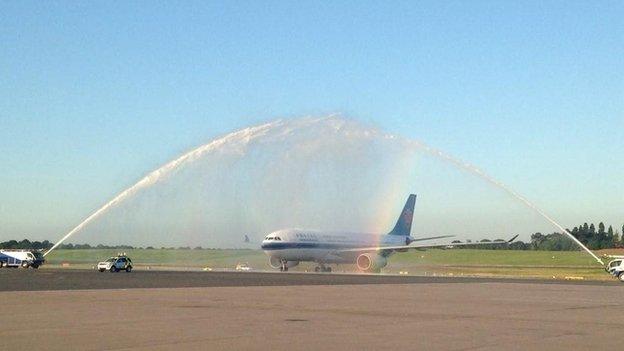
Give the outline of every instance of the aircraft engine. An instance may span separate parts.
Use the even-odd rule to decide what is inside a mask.
[[[357,257],[356,262],[358,269],[365,272],[375,272],[375,273],[379,272],[381,268],[385,267],[387,264],[387,259],[384,257],[377,254],[364,253]]]
[[[281,268],[281,261],[279,258],[275,257],[271,257],[269,261],[269,263],[272,268],[277,269]],[[287,261],[286,266],[287,268],[291,268],[297,266],[299,263],[299,261]]]

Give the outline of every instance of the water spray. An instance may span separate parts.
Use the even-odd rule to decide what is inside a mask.
[[[275,137],[279,141],[279,137],[290,133],[297,127],[307,127],[323,121],[328,122],[322,126],[327,126],[338,132],[345,124],[346,120],[330,116],[329,117],[301,119],[303,123],[299,125],[299,120],[289,121],[279,120],[253,127],[246,128],[216,139],[209,143],[196,148],[171,161],[150,173],[134,185],[120,193],[84,220],[64,236],[47,251],[44,256],[50,253],[67,239],[113,207],[141,190],[151,186],[166,178],[183,165],[196,160],[206,154],[217,151],[226,146],[231,147],[233,152],[238,155],[244,155],[246,147],[253,141],[263,136]],[[405,138],[399,138],[393,135],[381,132],[377,129],[367,130],[355,130],[356,134],[367,138],[378,137],[389,140],[396,140],[404,142],[404,145],[414,147],[437,158],[450,163],[480,178],[504,191],[549,222],[570,238],[603,266],[602,260],[598,257],[573,236],[557,222],[524,197],[511,189],[501,182],[493,178],[474,166],[441,151],[431,147],[421,142]],[[352,130],[347,130],[344,135],[349,136]]]
[[[43,256],[46,256],[71,236],[80,230],[92,221],[107,211],[108,209],[121,202],[128,197],[142,189],[152,185],[161,180],[185,163],[194,160],[228,142],[243,140],[247,142],[252,138],[262,135],[272,127],[281,123],[280,121],[273,122],[254,127],[247,128],[227,135],[190,151],[150,173],[130,188],[126,189],[84,220],[51,247]]]
[[[424,149],[426,152],[453,164],[477,176],[491,184],[496,186],[509,194],[514,198],[541,216],[557,228],[571,239],[585,251],[591,255],[598,263],[604,266],[604,262],[561,225],[548,215],[542,210],[527,199],[504,184],[485,173],[474,165],[463,161],[434,148],[428,146],[421,142],[411,142],[414,143],[420,148]]]

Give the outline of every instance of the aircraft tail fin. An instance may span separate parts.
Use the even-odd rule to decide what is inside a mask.
[[[410,235],[413,217],[413,213],[416,199],[416,194],[410,194],[400,215],[392,231],[389,232],[388,235],[395,235],[408,236]]]

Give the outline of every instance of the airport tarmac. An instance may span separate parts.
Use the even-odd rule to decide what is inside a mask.
[[[204,287],[267,286],[316,285],[391,284],[455,283],[478,282],[522,283],[559,284],[618,285],[624,285],[616,280],[606,281],[577,281],[525,279],[422,276],[409,275],[405,276],[395,275],[363,274],[291,273],[257,271],[250,272],[198,271],[135,270],[131,273],[121,272],[113,273],[79,269],[29,269],[0,269],[0,291],[67,290],[102,289],[161,288]]]
[[[624,308],[622,284],[542,281],[351,275],[188,272],[166,272],[100,273],[92,271],[6,270],[0,274],[3,320],[0,324],[0,338],[4,349],[22,349],[27,345],[46,350],[76,349],[87,350],[311,350],[392,349],[453,350],[583,350],[591,348],[620,348],[623,342]],[[7,291],[7,283],[21,288]],[[33,285],[20,284],[21,279]],[[101,286],[98,279],[109,284]],[[143,284],[154,288],[140,288]]]

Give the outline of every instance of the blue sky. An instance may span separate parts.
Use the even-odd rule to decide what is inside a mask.
[[[620,227],[624,221],[624,5],[620,2],[513,2],[360,2],[110,2],[1,2],[0,8],[0,239],[32,234],[54,239],[148,172],[189,149],[235,129],[277,118],[336,113],[379,126],[387,131],[423,141],[477,165],[532,200],[569,227],[580,221],[606,221]]]

